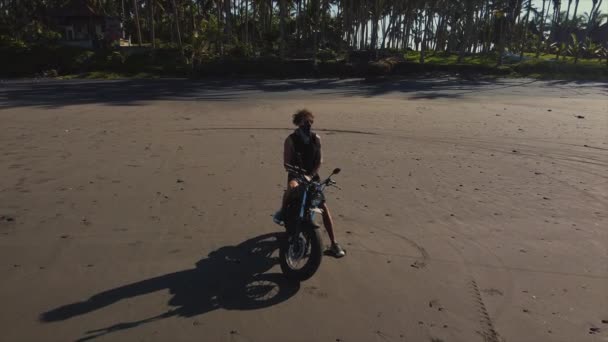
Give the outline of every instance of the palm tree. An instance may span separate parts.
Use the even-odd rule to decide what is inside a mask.
[[[594,27],[594,23],[595,25],[597,17],[601,14],[600,7],[601,5],[603,0],[592,0],[592,8],[588,16],[587,29],[586,36],[587,38],[589,34]]]
[[[465,0],[465,6],[464,10],[466,14],[465,27],[462,31],[462,37],[461,46],[458,57],[458,63],[462,62],[465,53],[466,47],[470,44],[470,40],[471,30],[474,24],[473,22],[474,18],[473,13],[474,15],[474,0]]]
[[[566,13],[565,19],[566,23],[569,19],[569,15],[571,6],[573,0],[568,0],[568,5]]]
[[[224,3],[224,9],[225,21],[224,30],[225,38],[225,42],[229,42],[228,43],[232,41],[232,25],[231,20],[232,22],[231,13],[231,1],[229,0],[225,0]]]
[[[525,43],[527,39],[527,35],[528,29],[529,18],[532,6],[532,0],[528,0],[527,11],[525,18],[525,21],[523,29],[523,36],[521,40],[520,56],[520,60],[523,60],[524,51]]]
[[[579,1],[581,0],[575,0],[575,6],[572,18],[573,18],[574,21],[577,17],[577,12],[579,4]]]
[[[140,23],[139,18],[138,7],[137,0],[133,0],[133,5],[135,18],[135,22],[137,31],[138,41],[138,45],[141,46],[142,44],[142,39]]]
[[[155,27],[154,8],[154,4],[155,0],[148,0],[149,19],[150,35],[150,39],[152,48],[154,49],[156,48],[155,37]]]
[[[545,15],[545,9],[546,1],[548,0],[543,0],[543,3],[540,18],[540,27],[538,40],[537,45],[536,58],[538,59],[539,58],[541,49],[540,49],[542,42],[544,39],[544,35]]]
[[[180,52],[182,58],[185,62],[185,56],[181,37],[180,26],[180,22],[179,17],[178,8],[176,4],[176,0],[172,0],[172,3],[174,11],[174,19],[177,36],[178,40],[178,44]]]
[[[286,0],[279,0],[280,18],[280,54],[281,58],[285,58],[285,49],[287,37],[286,36],[286,29],[285,24],[287,13],[287,9]]]

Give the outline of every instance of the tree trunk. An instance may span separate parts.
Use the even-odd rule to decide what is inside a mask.
[[[376,51],[377,47],[378,31],[380,16],[379,13],[380,9],[379,8],[379,1],[381,0],[375,0],[374,4],[374,8],[372,22],[371,42],[371,46],[370,46],[372,51]]]
[[[505,41],[504,37],[505,33],[505,27],[506,21],[504,17],[499,18],[500,21],[498,26],[499,26],[497,37],[498,37],[497,46],[497,66],[501,66],[502,65],[504,49],[505,45]]]
[[[385,44],[387,28],[386,25],[386,17],[382,17],[381,21],[380,28],[382,32],[382,38],[381,49],[384,49],[384,44]]]
[[[321,0],[320,21],[321,42],[323,46],[326,44],[326,39],[327,39],[326,35],[327,31],[327,22],[326,24],[327,11],[329,11],[329,7],[328,0]]]
[[[314,0],[310,2],[314,7],[313,11],[314,19],[314,26],[315,26],[312,31],[313,37],[314,59],[314,63],[316,66],[317,62],[317,58],[319,45],[318,38],[320,19],[319,14],[320,16],[320,7],[321,5],[320,0]]]
[[[483,8],[482,6],[478,12],[478,15],[476,20],[476,24],[475,24],[478,28],[474,38],[475,40],[475,48],[474,52],[479,54],[482,50],[483,38],[480,34],[481,33],[482,19],[484,14],[483,12]]]
[[[465,27],[463,33],[463,39],[462,39],[459,53],[457,63],[461,63],[464,57],[466,47],[469,45],[469,38],[472,25],[474,11],[473,6],[472,0],[466,0],[466,7],[465,12],[467,13],[466,18]]]
[[[351,46],[351,40],[352,26],[351,15],[350,6],[347,8],[343,8],[342,11],[344,18],[343,16],[344,31],[346,43],[346,47],[350,52]],[[344,1],[340,4],[345,7],[345,5]]]
[[[426,9],[426,18],[423,33],[421,39],[420,60],[420,64],[424,64],[425,62],[425,57],[427,41],[428,33],[428,27],[430,26],[432,17],[432,12],[430,9]]]
[[[514,34],[513,34],[517,19],[520,17],[521,9],[523,0],[516,0],[515,4],[509,8],[510,12],[510,20],[507,20],[505,30],[506,45],[510,48],[514,45],[513,40]]]
[[[575,0],[575,6],[572,18],[573,20],[577,20],[577,12],[579,4],[579,1],[581,0]]]
[[[353,16],[351,18],[351,31],[350,35],[351,35],[349,44],[349,50],[356,50],[358,47],[358,26],[353,12]]]
[[[150,37],[152,49],[156,49],[155,38],[155,24],[154,5],[155,7],[154,1],[156,0],[148,0],[149,8],[149,16],[150,24],[149,22],[150,30]]]
[[[409,46],[409,40],[411,29],[412,24],[411,15],[409,12],[409,8],[407,13],[406,11],[404,22],[406,30],[405,34],[403,38],[402,49],[407,50]]]
[[[267,26],[268,31],[266,32],[270,33],[272,32],[272,28],[273,10],[273,0],[269,0],[269,4],[268,13],[269,14],[268,19],[268,28]]]
[[[225,0],[224,3],[225,22],[224,31],[225,36],[224,39],[225,44],[230,44],[232,41],[232,26],[231,5],[231,0]]]
[[[193,39],[195,36],[195,32],[197,31],[197,27],[195,9],[195,2],[190,2],[189,7],[190,5],[191,18],[192,24],[191,28],[192,30],[191,35]]]
[[[363,21],[361,21],[359,25],[359,33],[358,38],[357,36],[358,42],[359,50],[364,50],[364,41],[365,27]]]
[[[182,61],[185,62],[185,57],[183,47],[180,30],[179,19],[178,8],[176,4],[176,0],[172,0],[172,3],[174,11],[175,26],[177,35],[179,50],[180,48],[180,52],[182,59]]]
[[[420,13],[416,12],[416,24],[417,26],[414,39],[415,49],[416,51],[420,51],[420,45],[422,38],[422,20],[421,15],[422,17],[422,10],[420,10]]]
[[[545,5],[547,0],[543,0],[543,4],[541,13],[540,22],[539,37],[537,45],[536,58],[537,59],[539,58],[541,45],[544,37],[544,27],[545,21],[544,17],[545,13]],[[578,0],[576,0],[577,2],[578,4]]]
[[[561,15],[560,11],[561,7],[561,0],[556,0],[556,2],[554,5],[554,19],[552,25],[552,31],[554,32],[555,40],[558,46],[557,45],[558,50],[556,56],[556,61],[557,59],[558,61],[562,51],[561,32],[561,24],[560,26]]]
[[[492,17],[492,12],[490,6],[490,0],[487,0],[486,5],[486,19],[487,31],[487,35],[484,48],[484,53],[488,54],[491,50],[492,36],[493,32]]]
[[[571,8],[572,0],[568,0],[568,5],[566,15],[565,22],[568,22],[569,18],[570,8]]]
[[[283,58],[285,57],[286,40],[286,36],[285,19],[287,10],[286,9],[286,0],[279,0],[280,22],[280,57]]]
[[[528,0],[528,4],[526,16],[524,25],[523,34],[520,51],[520,61],[523,60],[524,50],[525,48],[525,44],[527,40],[527,33],[528,29],[529,17],[531,10],[532,0]]]
[[[216,0],[217,17],[218,31],[218,32],[222,32],[221,28],[222,29],[221,25],[222,21],[221,19],[222,17],[221,12],[222,14],[221,5],[221,0]],[[221,35],[217,33],[215,45],[216,45],[216,53],[221,54],[219,55],[223,54],[223,49]]]
[[[592,8],[590,12],[589,13],[589,18],[586,30],[585,31],[585,37],[583,41],[582,42],[586,41],[590,34],[593,28],[593,24],[595,21],[600,11],[600,7],[603,1],[604,0],[592,0]]]
[[[138,39],[138,44],[141,48],[142,43],[142,39],[140,23],[139,18],[138,9],[137,0],[133,0],[133,4],[135,17],[136,26]]]
[[[239,26],[239,21],[241,21],[242,17],[239,12],[239,7],[237,1],[238,0],[233,0],[232,5],[232,10],[234,13],[234,18],[235,16],[234,23],[235,24],[234,26],[235,30],[237,30]],[[238,32],[235,32],[236,36],[238,37]]]
[[[554,0],[548,0],[547,9],[545,15],[546,13],[546,15],[543,21],[543,24],[546,24],[545,23],[549,17],[549,16],[551,12],[551,8],[552,2]],[[549,28],[549,35],[547,38],[547,39],[550,43],[551,39],[551,28]],[[549,53],[550,46],[548,43],[545,50],[545,53]],[[543,33],[544,35],[544,32]]]
[[[363,25],[362,29],[361,46],[361,50],[365,50],[366,49],[367,41],[367,35],[368,28],[367,21],[367,17],[365,17],[365,21],[361,24]]]
[[[245,0],[245,39],[244,39],[246,47],[247,46],[249,46],[249,0]]]
[[[444,30],[445,16],[441,15],[438,22],[437,27],[435,34],[435,50],[438,51],[442,51],[444,46],[443,41]]]
[[[298,48],[300,47],[301,37],[301,12],[301,0],[297,0],[297,5],[296,24],[296,35]]]
[[[589,36],[589,35],[593,29],[593,23],[595,23],[595,19],[596,19],[600,11],[600,7],[602,4],[602,0],[592,0],[591,6],[591,10],[589,13],[589,20],[587,23],[587,29],[585,33],[585,39],[590,37]]]

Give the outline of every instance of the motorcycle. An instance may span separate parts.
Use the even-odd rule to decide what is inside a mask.
[[[285,164],[286,170],[296,176],[299,185],[295,190],[286,208],[284,219],[286,234],[279,248],[280,267],[284,275],[289,279],[303,281],[311,278],[320,266],[323,250],[320,227],[314,222],[315,214],[323,214],[322,206],[325,202],[324,190],[330,186],[338,187],[331,177],[339,173],[340,169],[336,168],[326,180],[320,181],[318,177],[312,178],[306,175],[304,170],[296,166]]]

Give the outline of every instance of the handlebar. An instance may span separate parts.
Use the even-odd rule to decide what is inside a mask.
[[[303,169],[297,166],[289,164],[285,163],[287,164],[284,164],[286,170],[299,176],[301,182],[306,184],[310,184],[312,180],[306,173],[306,170]],[[337,184],[333,179],[332,181],[331,176],[335,173],[333,173],[324,181],[318,183],[325,186],[333,186],[339,189],[341,189],[335,184]]]

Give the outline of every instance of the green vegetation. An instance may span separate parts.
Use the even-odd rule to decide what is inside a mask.
[[[288,77],[396,75],[431,71],[545,77],[606,79],[608,67],[608,15],[600,11],[603,0],[592,0],[593,8],[585,12],[579,11],[579,1],[543,0],[537,8],[530,0],[469,0],[459,1],[437,0],[69,0],[0,0],[0,75],[14,77],[38,75],[46,76],[65,75],[85,77],[234,76]],[[86,15],[89,23],[110,18],[124,24],[121,34],[137,46],[119,47],[117,38],[100,31],[104,25],[75,26]],[[65,46],[65,40],[70,39],[73,30],[95,38],[94,48],[87,49]]]

